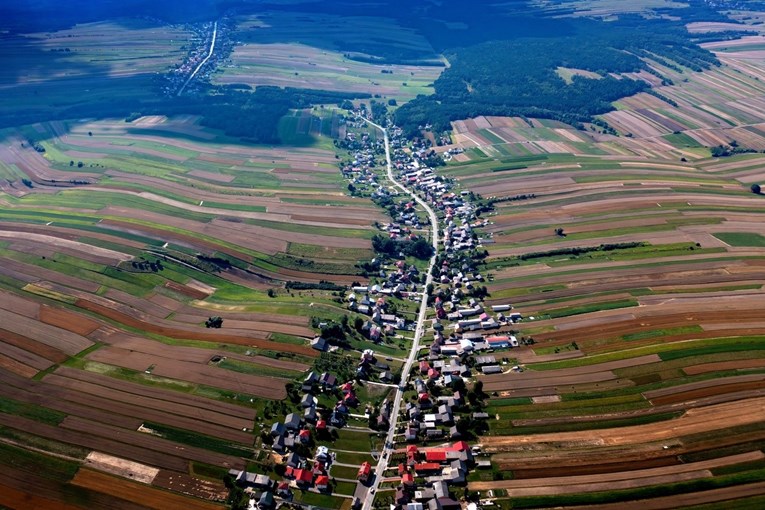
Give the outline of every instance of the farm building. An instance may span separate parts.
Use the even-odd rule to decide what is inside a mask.
[[[476,356],[475,359],[475,365],[477,366],[490,365],[496,364],[496,358],[493,356],[487,355],[485,356]]]
[[[489,365],[481,367],[481,370],[483,374],[494,374],[501,373],[502,371],[501,367],[498,365]]]

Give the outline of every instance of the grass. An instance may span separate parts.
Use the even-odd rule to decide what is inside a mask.
[[[0,465],[4,465],[16,469],[29,472],[47,479],[64,482],[69,481],[76,473],[80,466],[79,462],[71,461],[60,458],[47,455],[6,444],[0,442]]]
[[[765,348],[765,343],[762,342],[762,337],[755,336],[751,337],[734,337],[691,340],[666,344],[649,345],[632,349],[627,349],[580,358],[553,362],[537,363],[528,366],[533,370],[551,370],[589,365],[651,354],[659,354],[663,361],[690,356],[697,356],[716,353],[736,351],[759,350]],[[678,354],[670,354],[674,351],[678,351]]]
[[[239,457],[250,457],[254,450],[248,446],[234,444],[228,441],[200,434],[190,431],[151,422],[144,422],[144,426],[152,430],[159,436],[167,439],[171,441],[228,455]]]
[[[196,461],[190,461],[190,474],[197,477],[221,481],[228,473],[228,469],[223,467],[216,466]]]
[[[583,314],[606,310],[610,310],[622,308],[634,307],[639,305],[638,301],[633,299],[623,299],[621,300],[568,307],[548,310],[538,314],[538,319],[557,318]]]
[[[270,366],[264,364],[247,362],[229,358],[227,358],[217,363],[217,367],[241,373],[247,374],[278,377],[293,378],[299,376],[301,372],[298,372]]]
[[[714,237],[718,238],[725,243],[735,247],[765,247],[765,236],[756,233],[740,232],[722,232],[718,233],[713,233]]]
[[[86,448],[61,442],[51,439],[38,436],[19,430],[3,426],[0,426],[0,437],[29,446],[29,447],[34,448],[55,454],[61,455],[78,459],[85,459],[91,450]]]
[[[342,466],[334,465],[331,469],[331,476],[338,478],[355,479],[358,473],[358,468],[354,468],[346,466]]]
[[[373,463],[374,459],[367,453],[358,453],[340,452],[336,452],[336,461],[342,463],[356,465],[360,465],[365,462]],[[366,451],[371,451],[368,447]]]
[[[66,418],[66,414],[58,411],[34,404],[15,400],[5,397],[0,397],[0,413],[11,415],[20,416],[51,425],[58,425]]]
[[[694,325],[692,326],[685,326],[645,331],[623,335],[622,334],[621,340],[630,341],[640,340],[665,336],[676,335],[691,333],[700,333],[704,331],[700,326]]]
[[[294,495],[294,502],[303,504],[304,505],[310,505],[320,507],[326,509],[339,510],[345,502],[345,498],[333,497],[335,496],[304,491],[297,491]]]
[[[659,355],[662,361],[669,361],[682,358],[702,356],[720,353],[726,353],[746,351],[760,351],[765,350],[765,342],[758,338],[748,342],[744,341],[740,343],[729,343],[684,349],[679,349],[660,353]]]
[[[506,426],[502,427],[501,422],[490,422],[491,435],[519,435],[577,431],[622,427],[640,425],[671,420],[682,415],[682,411],[674,412],[650,414],[620,419],[593,421],[575,421],[546,425],[524,426]]]
[[[334,492],[341,494],[348,495],[352,496],[354,494],[356,487],[356,483],[350,482],[341,481],[337,481],[335,487]]]
[[[333,448],[358,452],[368,452],[372,449],[371,437],[369,433],[363,432],[357,432],[345,429],[338,430],[339,438],[333,441],[317,441],[318,444],[329,446],[331,450]]]

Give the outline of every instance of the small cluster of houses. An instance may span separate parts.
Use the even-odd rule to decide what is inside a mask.
[[[285,467],[284,480],[276,482],[266,475],[253,473],[233,469],[229,471],[236,484],[243,488],[250,493],[249,509],[269,510],[274,508],[279,501],[291,501],[293,497],[293,489],[306,490],[314,489],[320,492],[327,492],[331,490],[329,471],[333,458],[326,446],[319,446],[313,460],[300,457],[297,453],[291,453],[283,457]]]
[[[420,449],[415,445],[408,445],[405,450],[397,450],[392,458],[399,461],[397,471],[401,481],[395,492],[394,502],[397,507],[408,510],[457,510],[461,508],[460,502],[449,492],[449,486],[466,484],[468,471],[474,464],[473,454],[469,445],[464,441],[457,442],[438,447]],[[424,484],[419,488],[415,482],[415,477],[424,479]]]
[[[382,285],[378,284],[367,286],[354,286],[347,298],[349,302],[348,309],[365,315],[371,315],[371,320],[366,322],[362,330],[373,341],[378,342],[383,335],[394,335],[397,330],[407,329],[407,321],[403,318],[388,312],[388,305],[385,296],[407,293],[410,275],[416,273],[417,269],[413,266],[405,271],[400,267],[389,275],[385,275],[387,279]]]

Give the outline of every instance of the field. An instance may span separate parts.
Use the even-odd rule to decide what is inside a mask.
[[[214,81],[221,84],[272,85],[276,86],[366,93],[400,101],[410,99],[419,94],[431,94],[433,82],[444,67],[418,64],[414,58],[412,63],[371,63],[357,57],[371,58],[365,53],[351,54],[342,52],[343,47],[373,45],[398,48],[420,55],[433,55],[433,49],[422,36],[397,25],[393,21],[376,18],[346,17],[310,14],[288,14],[277,12],[267,12],[257,16],[237,18],[237,44],[228,63]],[[378,46],[370,46],[370,54]]]
[[[488,277],[489,304],[511,303],[525,319],[512,327],[523,346],[493,354],[503,362],[503,373],[479,377],[488,396],[488,431],[479,441],[493,461],[493,471],[476,473],[468,489],[496,491],[502,508],[568,507],[634,501],[664,509],[727,500],[762,495],[763,400],[765,389],[765,317],[762,313],[765,245],[760,229],[765,205],[749,188],[763,177],[760,101],[765,92],[759,84],[763,67],[750,46],[729,40],[718,55],[724,65],[702,73],[665,71],[676,85],[656,87],[657,92],[678,106],[644,93],[617,102],[618,110],[602,116],[620,135],[608,135],[593,125],[581,130],[550,120],[484,117],[455,122],[454,142],[466,151],[453,157],[442,174],[456,178],[464,190],[476,192],[492,210],[481,215],[487,222],[479,236],[488,255],[480,274]],[[732,151],[722,157],[712,157],[711,148],[722,144]]]
[[[9,123],[25,124],[0,130],[0,410],[0,506],[34,508],[221,508],[227,493],[221,473],[260,461],[258,434],[266,419],[265,406],[280,404],[287,397],[286,384],[303,377],[319,356],[307,343],[316,333],[313,318],[339,318],[342,311],[331,291],[362,280],[355,263],[373,258],[370,240],[383,214],[369,201],[349,196],[337,167],[332,140],[344,134],[341,119],[335,109],[296,110],[282,120],[278,135],[291,146],[256,146],[202,127],[197,116],[94,118],[89,108],[103,97],[118,102],[157,88],[156,75],[179,63],[196,34],[179,27],[155,26],[146,20],[81,25],[59,32],[35,34],[10,40],[14,68],[24,68],[26,75],[3,74],[3,104]],[[72,119],[36,122],[37,94],[58,105],[49,117]],[[91,94],[79,115],[68,114],[85,94]],[[221,329],[204,327],[213,315],[224,320]],[[315,502],[336,504],[336,499],[317,497]],[[39,68],[22,65],[32,60]]]
[[[121,19],[110,21],[82,24],[56,32],[34,33],[4,39],[7,56],[4,60],[4,71],[0,76],[0,107],[5,112],[3,126],[34,118],[57,118],[62,115],[93,115],[94,111],[89,105],[120,104],[124,99],[153,100],[158,76],[182,60],[186,53],[185,48],[195,37],[194,33],[180,26],[171,26],[145,20]]]

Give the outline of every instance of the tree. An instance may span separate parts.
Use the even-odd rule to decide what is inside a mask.
[[[554,231],[557,236],[561,237],[565,237],[566,235],[563,228],[560,227],[556,227]]]
[[[274,290],[275,289],[269,288],[267,292],[268,297],[273,298],[277,295],[276,294]]]
[[[750,190],[751,188],[752,193],[757,194],[761,194],[761,187],[760,185],[755,183],[756,184],[752,184]]]
[[[223,321],[223,319],[219,316],[212,316],[214,317],[209,317],[205,322],[205,326],[208,328],[214,328],[218,329],[222,327]]]

